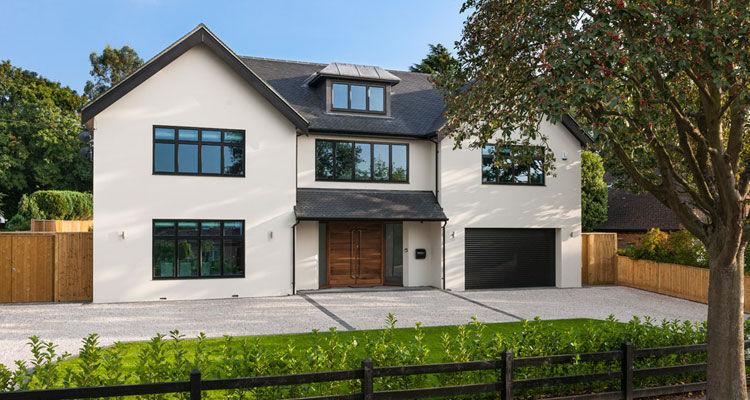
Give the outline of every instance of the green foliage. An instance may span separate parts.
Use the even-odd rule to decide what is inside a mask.
[[[417,72],[433,74],[436,73],[447,72],[456,68],[458,64],[458,62],[442,44],[433,45],[429,44],[430,50],[428,54],[420,63],[410,66],[409,70],[412,72]]]
[[[603,178],[605,172],[602,159],[598,154],[588,151],[583,151],[581,154],[582,159],[581,172],[581,181],[582,230],[587,232],[591,231],[599,224],[607,221],[608,197],[608,190],[607,185]]]
[[[23,195],[18,205],[18,212],[7,224],[6,229],[13,231],[22,230],[29,230],[30,219],[48,219],[81,220],[91,219],[93,215],[93,199],[92,194],[71,191],[53,190],[46,190],[42,191],[36,191],[29,196]]]
[[[219,379],[249,376],[276,375],[360,368],[362,359],[368,357],[378,366],[500,359],[507,348],[519,357],[619,350],[622,343],[628,341],[638,348],[704,343],[706,339],[705,324],[633,318],[629,323],[620,323],[611,317],[605,321],[589,321],[574,326],[536,319],[515,324],[513,330],[493,332],[475,319],[442,335],[438,352],[430,352],[426,344],[425,329],[419,324],[410,329],[397,329],[395,316],[388,314],[385,330],[354,332],[359,336],[345,335],[333,329],[325,333],[313,332],[312,341],[306,344],[290,342],[284,346],[272,347],[262,345],[260,337],[242,338],[225,337],[214,341],[214,345],[202,334],[195,340],[186,340],[176,329],[167,336],[158,335],[138,347],[137,361],[131,365],[123,362],[126,345],[119,343],[103,349],[95,334],[83,339],[81,350],[76,358],[61,362],[51,343],[30,338],[33,371],[20,361],[13,371],[0,364],[0,392],[45,388],[187,380],[192,369],[200,369],[203,379]],[[357,380],[283,387],[204,392],[206,398],[294,398],[356,392],[360,390]],[[375,390],[384,390],[490,382],[500,378],[495,371],[457,373],[375,378]],[[552,366],[516,369],[515,379],[568,375],[618,370],[618,362],[578,362]],[[524,398],[581,393],[617,389],[618,381],[530,390],[519,394]],[[636,359],[636,368],[641,368],[705,362],[705,353]],[[705,379],[704,373],[638,379],[638,386],[655,386],[677,381],[690,382]],[[158,396],[153,398],[184,398],[184,394]]]
[[[704,268],[708,268],[708,261],[705,249],[701,243],[688,232],[683,230],[670,234],[663,232],[656,228],[652,228],[647,233],[642,236],[637,244],[629,246],[619,251],[620,254],[635,259],[645,259],[659,262],[679,264]]]
[[[90,75],[95,79],[87,81],[84,90],[84,94],[88,100],[93,100],[109,88],[122,80],[136,70],[143,64],[143,60],[139,57],[136,51],[129,46],[126,45],[119,49],[106,45],[100,56],[97,52],[92,52],[89,57],[92,68]]]
[[[35,73],[12,66],[9,61],[1,61],[0,66],[0,192],[4,195],[1,213],[9,218],[17,213],[16,207],[23,195],[36,190],[61,189],[88,191],[92,190],[92,169],[91,162],[79,156],[78,151],[83,145],[77,137],[81,129],[77,111],[84,103],[84,99],[73,90],[39,76]]]

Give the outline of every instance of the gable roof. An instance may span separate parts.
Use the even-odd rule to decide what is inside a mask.
[[[81,108],[81,120],[85,123],[193,47],[202,44],[210,49],[265,98],[302,132],[334,133],[400,137],[429,138],[435,137],[445,121],[442,115],[445,107],[442,95],[429,80],[429,74],[401,71],[339,63],[326,64],[276,60],[252,57],[239,57],[213,34],[203,23],[147,62],[132,74]],[[391,82],[391,116],[358,115],[326,112],[325,94],[308,85],[312,80],[329,73],[335,76]],[[590,137],[581,131],[573,119],[567,116],[561,121],[567,129],[583,146],[591,142]]]
[[[247,66],[202,23],[194,29],[147,62],[125,79],[113,86],[98,97],[81,108],[81,120],[85,123],[180,56],[196,45],[202,44],[206,46],[225,62],[264,97],[298,128],[306,129],[307,121],[277,92]]]

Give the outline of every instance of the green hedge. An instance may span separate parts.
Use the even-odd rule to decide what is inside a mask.
[[[635,259],[643,259],[666,263],[680,264],[702,268],[709,268],[708,255],[704,245],[696,238],[686,230],[677,231],[672,233],[663,232],[656,228],[652,228],[642,236],[638,243],[619,250],[618,254]],[[750,275],[750,245],[745,252],[745,275]]]
[[[51,219],[74,220],[84,220],[91,219],[93,215],[93,199],[92,194],[72,191],[52,190],[43,190],[34,192],[30,195],[23,195],[18,205],[18,213],[10,219],[7,224],[6,229],[13,231],[25,230],[29,229],[31,219]]]
[[[0,365],[0,391],[188,380],[191,369],[200,369],[203,379],[218,379],[251,376],[288,374],[360,368],[362,357],[370,357],[376,366],[404,365],[443,362],[458,362],[488,359],[500,359],[504,350],[509,349],[518,357],[620,350],[622,342],[631,341],[635,348],[656,347],[704,343],[706,339],[706,323],[670,321],[657,322],[647,318],[620,323],[611,317],[605,321],[588,322],[577,328],[559,328],[554,323],[538,320],[522,322],[520,328],[509,333],[488,333],[485,325],[476,321],[459,327],[455,334],[443,334],[440,353],[432,354],[426,345],[424,329],[417,324],[409,338],[395,333],[395,317],[389,315],[386,330],[365,332],[358,339],[348,338],[332,330],[326,333],[315,333],[312,344],[299,346],[292,342],[285,347],[262,346],[257,338],[234,338],[226,336],[218,345],[212,347],[202,333],[196,340],[187,341],[178,331],[170,332],[169,336],[157,335],[139,350],[137,363],[124,363],[124,344],[102,349],[95,334],[85,338],[77,358],[61,362],[53,344],[32,336],[30,343],[33,356],[33,374],[25,362],[17,362],[14,372]],[[239,391],[207,392],[207,398],[262,398],[303,397],[355,392],[361,389],[357,380],[273,388],[262,388]],[[375,390],[383,390],[454,385],[498,381],[497,371],[482,371],[402,377],[376,378]],[[514,379],[570,375],[616,370],[620,367],[618,361],[598,362],[579,361],[572,364],[516,369]],[[532,398],[579,393],[587,393],[618,389],[618,381],[590,384],[581,384],[531,390],[517,394],[519,398]],[[705,362],[705,354],[682,354],[636,359],[635,367],[640,368]],[[636,379],[637,387],[653,386],[705,380],[705,373],[686,374]]]

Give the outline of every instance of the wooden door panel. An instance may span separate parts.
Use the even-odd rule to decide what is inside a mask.
[[[12,281],[12,302],[46,302],[53,301],[53,280],[54,236],[25,235],[12,237],[12,262],[14,270]]]
[[[383,224],[368,224],[360,227],[362,234],[362,240],[360,244],[361,253],[360,266],[357,282],[360,285],[378,285],[382,284],[383,264]]]
[[[327,257],[328,263],[328,285],[335,286],[345,286],[355,284],[355,280],[352,276],[352,271],[351,234],[346,225],[340,224],[332,224],[327,228],[328,236],[328,253]]]
[[[12,274],[11,270],[12,256],[12,237],[8,236],[0,235],[0,303],[6,303],[12,301],[11,295],[12,291]]]
[[[328,224],[327,228],[328,252],[328,286],[370,286],[383,284],[383,224],[370,222],[337,222]]]

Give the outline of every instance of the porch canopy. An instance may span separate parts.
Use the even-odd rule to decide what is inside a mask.
[[[448,220],[432,191],[378,190],[322,189],[312,188],[297,188],[297,203],[295,207],[295,214],[298,220],[389,220],[412,221],[446,221]]]

